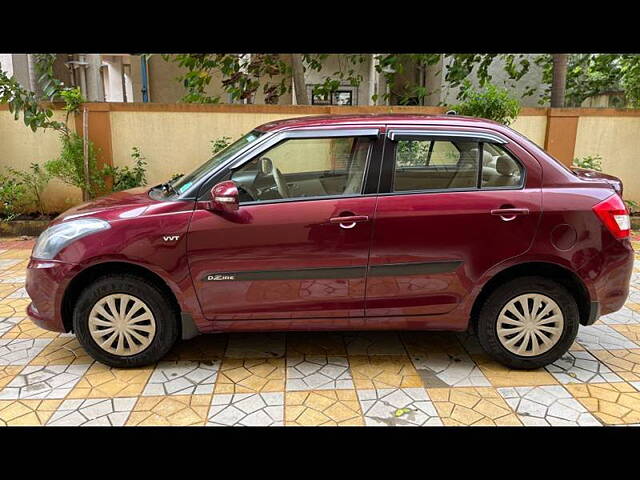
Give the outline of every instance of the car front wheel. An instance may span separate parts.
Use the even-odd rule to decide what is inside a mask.
[[[575,299],[565,287],[554,281],[543,277],[531,276],[518,278],[505,283],[491,293],[480,310],[478,321],[478,338],[482,346],[491,357],[510,368],[523,369],[533,369],[542,367],[554,362],[567,352],[575,339],[579,325],[579,313]]]
[[[161,359],[172,347],[178,336],[177,312],[174,307],[155,286],[139,277],[122,274],[104,276],[88,286],[80,296],[74,310],[73,322],[74,330],[80,343],[93,358],[104,364],[114,367],[138,367],[153,363]]]

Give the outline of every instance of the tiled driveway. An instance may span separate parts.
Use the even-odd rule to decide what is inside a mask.
[[[567,355],[550,367],[532,372],[510,371],[484,356],[475,338],[467,335],[419,332],[372,332],[208,335],[178,344],[168,357],[153,367],[128,370],[111,369],[91,360],[71,335],[60,335],[37,328],[24,315],[28,299],[23,288],[25,269],[33,241],[0,240],[0,425],[428,425],[621,425],[640,424],[640,256],[637,256],[633,287],[628,303],[622,311],[600,319],[595,326],[580,329],[577,341]]]

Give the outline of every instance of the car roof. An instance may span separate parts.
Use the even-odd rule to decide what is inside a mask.
[[[315,116],[308,116],[291,118],[270,122],[256,128],[261,131],[267,132],[296,128],[321,127],[356,125],[383,125],[387,124],[416,126],[427,125],[439,125],[493,128],[499,123],[490,120],[479,118],[455,115],[435,115],[404,113],[387,113],[383,114],[342,114]]]

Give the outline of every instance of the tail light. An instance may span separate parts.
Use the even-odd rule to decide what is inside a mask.
[[[598,217],[612,234],[619,239],[630,237],[630,220],[629,213],[623,201],[619,195],[615,194],[594,206],[593,210]]]

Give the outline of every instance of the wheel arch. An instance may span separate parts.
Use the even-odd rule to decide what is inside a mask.
[[[575,299],[578,307],[580,319],[580,324],[585,325],[590,324],[592,313],[591,299],[587,288],[582,280],[572,271],[560,265],[554,263],[536,261],[538,262],[528,262],[510,266],[499,272],[489,279],[483,286],[475,300],[471,311],[470,320],[470,324],[474,330],[478,319],[480,308],[491,293],[502,284],[513,279],[524,276],[539,275],[556,281],[565,287],[572,295]]]
[[[83,288],[90,283],[103,276],[117,274],[125,274],[137,276],[151,283],[163,293],[169,300],[174,307],[177,315],[181,314],[181,306],[175,293],[165,280],[156,273],[151,270],[140,265],[126,262],[111,261],[93,265],[85,269],[75,276],[66,288],[61,303],[61,311],[63,323],[66,332],[71,332],[73,329],[73,310]],[[184,323],[184,320],[178,322],[179,325]]]

